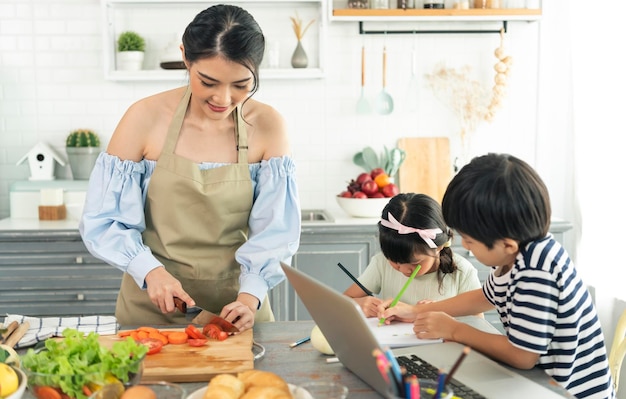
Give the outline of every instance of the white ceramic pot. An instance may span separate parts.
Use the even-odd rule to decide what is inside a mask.
[[[138,51],[125,51],[121,52],[116,52],[116,69],[126,71],[138,71],[143,69],[144,52]]]
[[[97,158],[100,152],[100,147],[66,147],[66,150],[70,166],[74,180],[88,180]]]

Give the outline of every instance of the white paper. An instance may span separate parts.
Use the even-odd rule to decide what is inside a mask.
[[[443,341],[440,339],[422,339],[418,338],[413,331],[413,323],[399,322],[394,322],[380,326],[378,325],[379,319],[375,317],[367,319],[367,324],[381,346],[386,346],[392,348],[405,347],[418,345],[438,343]]]

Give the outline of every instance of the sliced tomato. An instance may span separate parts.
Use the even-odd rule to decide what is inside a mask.
[[[187,340],[188,345],[194,347],[200,347],[206,345],[206,344],[208,341],[209,340],[205,338],[201,339],[197,339],[191,338]]]
[[[143,338],[136,341],[139,343],[147,346],[148,350],[147,355],[151,355],[160,352],[163,346],[163,342],[161,340],[154,338]]]
[[[228,338],[228,333],[222,330],[218,325],[212,324],[206,324],[203,328],[203,333],[210,338],[215,339],[222,341]]]
[[[202,332],[195,326],[191,324],[185,328],[185,331],[190,338],[195,339],[204,339],[206,338]]]

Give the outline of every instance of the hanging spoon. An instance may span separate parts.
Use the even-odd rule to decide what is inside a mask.
[[[393,110],[394,105],[393,100],[386,90],[386,79],[387,57],[386,46],[384,46],[383,51],[383,64],[382,73],[383,77],[382,82],[382,90],[379,94],[376,100],[376,109],[379,114],[385,115],[390,114]]]

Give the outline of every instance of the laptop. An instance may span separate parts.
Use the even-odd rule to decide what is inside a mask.
[[[381,346],[368,326],[366,317],[356,302],[306,274],[288,265],[281,263],[282,268],[291,284],[332,348],[342,364],[381,395],[388,398],[391,394],[390,387],[381,376],[372,353],[374,349],[381,349]],[[499,364],[476,351],[471,350],[452,378],[460,382],[486,398],[499,398],[516,399],[539,398],[543,399],[564,398],[559,394]],[[396,357],[415,355],[439,369],[449,371],[463,350],[464,346],[453,342],[439,342],[437,343],[391,349]]]

